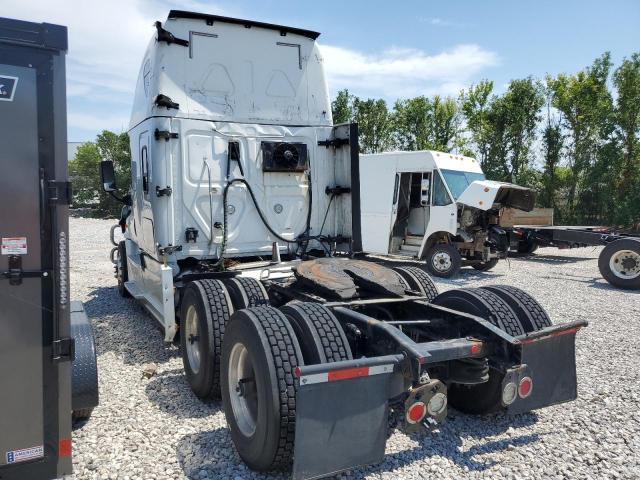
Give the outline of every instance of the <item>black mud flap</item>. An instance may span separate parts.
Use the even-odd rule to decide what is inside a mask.
[[[552,327],[539,331],[533,336],[521,338],[521,363],[526,366],[525,375],[530,376],[532,383],[531,393],[525,398],[519,398],[512,404],[508,408],[509,413],[521,413],[548,406],[571,401],[577,398],[577,384],[575,350],[575,339],[577,331],[587,322],[575,322],[574,324]]]
[[[357,361],[301,367],[299,388],[296,398],[296,423],[293,480],[303,480],[320,478],[358,467],[381,462],[384,456],[388,425],[388,398],[394,365],[390,364],[363,366]],[[327,371],[330,365],[340,365],[339,370]]]

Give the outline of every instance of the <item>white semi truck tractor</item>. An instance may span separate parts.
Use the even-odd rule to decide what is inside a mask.
[[[164,23],[158,22],[140,69],[130,128],[132,175],[129,193],[118,193],[111,162],[102,162],[103,189],[125,204],[119,227],[126,238],[113,246],[112,255],[120,292],[139,301],[160,324],[167,342],[179,341],[187,382],[198,397],[221,399],[234,444],[243,462],[258,472],[292,467],[294,479],[318,478],[382,460],[389,431],[396,427],[419,432],[445,419],[448,403],[465,412],[481,414],[501,410],[515,414],[576,398],[575,337],[584,320],[553,326],[545,312],[527,293],[508,286],[457,290],[439,294],[425,271],[414,267],[387,268],[355,257],[362,251],[357,124],[333,125],[322,56],[315,41],[319,33],[290,27],[173,10]]]
[[[503,208],[513,208],[526,211],[533,210],[536,194],[530,189],[517,185],[487,180],[477,160],[462,155],[432,151],[414,151],[409,152],[392,152],[360,156],[361,208],[363,247],[366,252],[400,256],[424,260],[430,273],[439,277],[451,277],[456,275],[462,266],[469,265],[478,270],[487,271],[494,267],[500,258],[506,258],[510,244],[508,234],[499,224]]]

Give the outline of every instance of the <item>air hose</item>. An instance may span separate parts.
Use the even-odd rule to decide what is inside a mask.
[[[228,181],[223,193],[223,209],[222,240],[219,258],[215,264],[215,268],[223,266],[224,256],[226,249],[228,229],[227,230],[228,220],[228,216],[227,199],[229,190],[234,184],[239,183],[244,184],[248,191],[258,214],[262,222],[270,233],[277,239],[288,244],[299,244],[301,235],[306,235],[305,240],[308,241],[317,237],[309,237],[312,206],[312,200],[311,181],[309,177],[309,207],[307,215],[307,224],[304,233],[300,235],[294,240],[287,239],[278,234],[270,225],[267,220],[258,203],[254,193],[249,183],[243,178],[238,178]]]

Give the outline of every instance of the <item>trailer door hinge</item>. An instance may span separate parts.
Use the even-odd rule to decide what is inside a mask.
[[[155,99],[154,102],[158,107],[164,107],[168,109],[179,109],[179,103],[173,102],[171,98],[166,95],[162,94],[158,94]]]
[[[54,341],[52,345],[53,349],[53,362],[71,361],[75,360],[75,341],[73,338],[69,338],[65,337]]]
[[[178,133],[174,133],[169,131],[162,131],[156,128],[154,134],[155,139],[157,140],[164,139],[165,141],[169,141],[171,139],[176,139],[179,137]]]
[[[172,189],[169,185],[164,188],[160,188],[159,186],[156,186],[156,196],[158,197],[167,196],[171,196],[172,194]]]
[[[48,183],[48,195],[49,203],[53,205],[70,205],[72,198],[72,186],[71,182],[67,181],[53,181],[49,180]]]
[[[318,146],[325,146],[326,148],[331,147],[338,148],[345,145],[349,145],[349,138],[336,138],[332,139],[322,140],[318,141]]]
[[[169,45],[173,43],[186,47],[190,46],[189,45],[189,41],[175,37],[173,34],[162,27],[162,23],[160,21],[156,21],[155,26],[157,30],[157,41],[160,42],[164,41]]]

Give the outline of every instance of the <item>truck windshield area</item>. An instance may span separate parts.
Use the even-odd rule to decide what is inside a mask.
[[[442,169],[441,172],[448,187],[456,201],[472,182],[479,180],[485,180],[486,178],[483,173],[459,171]]]

